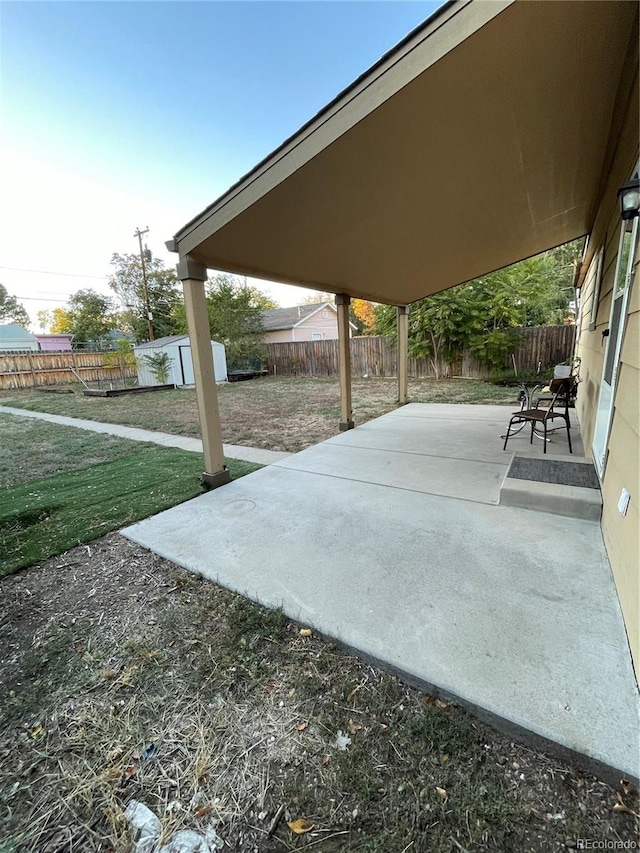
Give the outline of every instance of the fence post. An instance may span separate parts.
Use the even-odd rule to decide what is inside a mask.
[[[27,351],[27,356],[28,362],[32,377],[33,383],[33,387],[36,388],[37,386],[37,380],[36,375],[33,364],[31,353]]]

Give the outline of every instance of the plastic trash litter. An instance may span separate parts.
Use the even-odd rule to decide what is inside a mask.
[[[125,815],[133,829],[137,831],[137,838],[134,849],[135,853],[152,853],[156,848],[156,844],[161,834],[161,823],[157,816],[144,804],[133,800],[126,806]]]
[[[216,853],[224,848],[224,842],[213,829],[207,829],[202,833],[189,830],[182,830],[175,833],[167,844],[161,847],[158,853]]]

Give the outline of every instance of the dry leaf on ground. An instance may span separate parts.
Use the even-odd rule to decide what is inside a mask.
[[[635,812],[623,803],[618,802],[613,807],[613,811],[617,813],[624,813],[629,814],[637,818],[640,818],[640,814]]]
[[[440,797],[444,800],[448,800],[448,795],[446,789],[442,788],[443,787],[436,786],[436,791]]]
[[[305,818],[300,818],[293,821],[288,822],[287,824],[291,831],[297,835],[301,835],[306,833],[313,829],[314,825],[310,821]]]
[[[300,636],[305,637],[311,637],[312,635],[312,629],[308,628],[304,628],[299,631]]]

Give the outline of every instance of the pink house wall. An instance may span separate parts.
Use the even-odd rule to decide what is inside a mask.
[[[72,335],[59,334],[61,335],[51,334],[44,335],[36,335],[36,338],[40,346],[41,351],[72,351],[71,339]]]
[[[322,340],[338,339],[337,313],[330,308],[326,310],[327,317],[323,317],[323,311],[318,312],[307,318],[294,328],[290,329],[278,330],[265,333],[264,339],[266,343],[296,342],[313,340],[314,333],[322,335]]]

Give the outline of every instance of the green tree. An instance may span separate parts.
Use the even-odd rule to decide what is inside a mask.
[[[266,308],[267,302],[264,294],[256,288],[247,284],[245,280],[222,272],[208,282],[207,298],[210,328],[213,339],[221,341],[225,344],[228,363],[232,366],[248,359],[261,358],[263,351],[263,339],[264,333],[262,313]]]
[[[105,366],[118,368],[120,370],[123,387],[126,385],[127,377],[127,373],[136,368],[136,359],[133,350],[133,346],[129,340],[123,338],[115,341],[114,349],[104,354],[104,362]]]
[[[69,300],[67,310],[62,309],[56,319],[56,331],[63,333],[70,333],[74,335],[74,346],[100,346],[106,334],[115,327],[115,320],[114,307],[111,299],[91,289],[82,289],[73,294]]]
[[[37,320],[42,332],[46,333],[50,325],[52,320],[52,316],[51,311],[47,310],[41,310],[36,313]]]
[[[566,321],[572,297],[573,259],[579,255],[580,244],[576,241],[517,263],[491,274],[418,301],[411,306],[409,317],[409,343],[411,356],[429,358],[438,377],[438,366],[441,361],[450,362],[462,348],[468,348],[471,354],[484,364],[500,366],[517,341],[516,327],[558,324]],[[396,336],[395,308],[388,306],[376,306],[376,332]]]
[[[173,360],[170,357],[167,352],[162,351],[149,355],[143,355],[143,360],[149,367],[153,375],[160,385],[164,385],[168,383],[170,373]]]
[[[211,338],[225,344],[228,366],[238,365],[245,361],[260,358],[263,353],[263,341],[264,331],[262,317],[262,311],[279,306],[257,288],[247,284],[246,279],[226,273],[218,273],[206,283],[207,303]],[[180,306],[176,313],[179,331],[187,331],[184,306]]]
[[[137,254],[120,254],[114,253],[111,260],[114,271],[109,279],[109,285],[116,295],[123,307],[120,317],[125,330],[130,331],[135,335],[137,340],[147,340],[149,335],[147,312],[144,295],[144,286],[141,259]],[[155,336],[157,338],[179,333],[179,307],[182,303],[182,295],[175,271],[167,267],[158,259],[150,258],[145,261],[148,296]]]
[[[409,313],[409,352],[412,357],[427,358],[430,362],[436,378],[440,378],[440,366],[442,362],[450,363],[456,355],[481,328],[481,314],[477,299],[470,285],[462,285],[423,299],[411,305]],[[375,309],[375,332],[395,338],[397,333],[396,318],[396,307],[378,304]]]
[[[7,324],[12,323],[27,328],[30,322],[29,316],[24,308],[18,301],[16,297],[9,294],[5,286],[0,283],[0,324]]]

